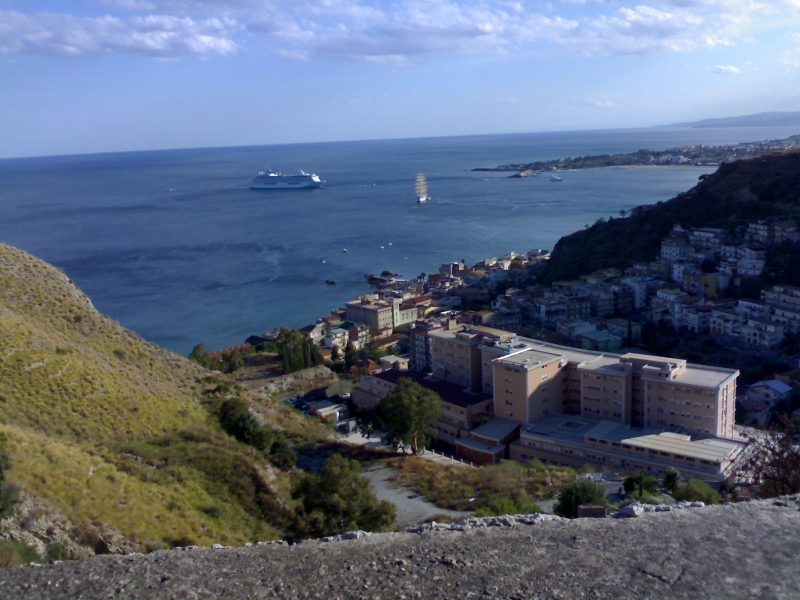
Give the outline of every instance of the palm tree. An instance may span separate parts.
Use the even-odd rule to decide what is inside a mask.
[[[643,498],[644,492],[652,493],[658,491],[658,483],[655,477],[643,471],[639,471],[628,477],[624,480],[623,485],[625,492],[629,494],[638,488],[638,494],[640,499]]]

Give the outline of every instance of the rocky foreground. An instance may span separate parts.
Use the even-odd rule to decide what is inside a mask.
[[[795,599],[800,597],[800,496],[776,500],[641,514],[636,518],[553,520],[499,518],[452,530],[423,529],[420,533],[350,535],[339,541],[316,540],[290,546],[278,542],[243,548],[195,548],[156,552],[146,555],[109,556],[42,567],[27,566],[0,571],[0,598],[138,598],[280,598],[362,598],[369,599],[418,598],[564,599],[581,598],[727,598]]]

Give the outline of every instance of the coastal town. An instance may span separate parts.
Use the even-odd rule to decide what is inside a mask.
[[[734,479],[737,463],[746,453],[752,427],[765,427],[779,414],[789,415],[795,407],[800,375],[792,343],[800,330],[800,288],[777,284],[762,289],[758,299],[738,295],[764,271],[766,249],[775,244],[800,241],[800,232],[794,220],[752,220],[735,238],[718,228],[675,228],[662,240],[659,256],[626,269],[605,269],[574,280],[542,285],[535,280],[550,258],[549,252],[541,249],[489,258],[470,266],[462,262],[443,263],[435,273],[407,280],[388,273],[367,279],[376,290],[349,301],[298,331],[353,385],[345,400],[316,403],[314,415],[345,419],[354,411],[373,408],[405,377],[436,393],[442,399],[443,413],[433,424],[438,436],[434,448],[477,466],[511,459],[574,467],[592,465],[600,471],[643,471],[661,477],[671,467],[708,481]],[[672,334],[679,341],[674,354],[653,352]],[[277,331],[248,339],[246,346],[274,340],[281,334]]]
[[[792,136],[785,139],[732,144],[710,145],[697,144],[672,148],[662,151],[640,150],[636,152],[610,155],[591,155],[522,163],[507,164],[494,167],[481,167],[472,171],[517,171],[511,178],[516,178],[534,176],[544,171],[558,171],[591,168],[633,166],[718,166],[722,163],[788,150],[797,147],[800,142],[800,136]]]

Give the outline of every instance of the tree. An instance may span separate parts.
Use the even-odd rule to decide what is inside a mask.
[[[345,365],[348,370],[354,365],[358,362],[358,352],[354,348],[349,341],[345,349],[344,357]]]
[[[623,482],[623,487],[628,494],[629,494],[638,489],[639,498],[644,497],[644,492],[653,493],[658,490],[658,483],[655,477],[643,471],[639,471],[633,475],[626,478]]]
[[[319,475],[307,474],[294,489],[293,497],[301,499],[302,507],[299,511],[308,534],[319,536],[333,535],[359,529],[371,531],[380,531],[391,526],[395,519],[395,506],[387,501],[378,501],[367,479],[361,475],[361,466],[358,461],[345,458],[338,454],[333,454],[325,463]]]
[[[224,371],[227,373],[232,373],[244,366],[244,357],[240,351],[235,351],[228,354],[224,357]]]
[[[700,268],[703,273],[708,274],[716,272],[717,268],[715,262],[709,259],[705,259],[701,264]]]
[[[570,484],[566,484],[560,487],[557,495],[558,500],[552,509],[557,515],[568,518],[576,518],[578,506],[584,504],[588,504],[606,506],[607,502],[605,491],[601,486],[593,481],[579,481]]]
[[[14,506],[17,502],[19,494],[19,489],[16,485],[6,481],[5,476],[6,471],[11,467],[11,461],[7,438],[4,433],[0,433],[0,517],[10,515]]]
[[[671,493],[674,494],[679,485],[683,483],[683,478],[678,470],[673,467],[669,467],[665,473],[662,482],[663,487]]]
[[[712,488],[709,484],[699,479],[692,478],[687,482],[679,485],[673,495],[676,500],[701,501],[707,504],[719,504],[720,500],[720,496],[718,492]]]
[[[208,353],[204,344],[200,343],[195,346],[187,358],[196,362],[207,369],[213,369],[212,361]]]
[[[415,455],[435,437],[435,432],[430,424],[440,416],[442,411],[442,405],[441,398],[434,392],[422,386],[411,379],[403,377],[399,379],[397,385],[379,402],[376,413],[378,417],[387,430],[387,435],[390,444],[396,448],[409,445]]]
[[[287,470],[296,465],[297,457],[294,451],[287,440],[283,435],[279,435],[272,444],[269,451],[269,459],[273,464],[282,469]]]
[[[337,345],[333,345],[331,353],[331,357],[332,361],[339,361],[341,358],[341,351],[340,351],[338,346]]]
[[[267,428],[259,424],[255,417],[250,413],[248,404],[239,398],[232,398],[225,401],[220,407],[219,420],[222,427],[227,433],[242,442],[263,451],[267,450],[273,442],[272,432]]]
[[[277,340],[279,352],[282,361],[284,374],[287,374],[313,366],[322,364],[322,358],[317,348],[309,339],[302,335],[299,331],[283,328],[280,333]]]
[[[782,417],[778,426],[767,432],[760,432],[756,435],[750,436],[748,453],[740,463],[738,469],[738,475],[742,479],[760,483],[760,494],[765,497],[794,494],[800,492],[800,418]]]
[[[385,351],[381,347],[381,340],[375,335],[371,335],[371,341],[366,345],[365,352],[367,358],[376,362],[380,360],[380,358],[386,355]]]

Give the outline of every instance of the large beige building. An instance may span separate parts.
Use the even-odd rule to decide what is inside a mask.
[[[529,422],[551,413],[579,414],[583,417],[628,424],[637,427],[659,427],[667,431],[697,435],[731,437],[733,433],[737,371],[733,370],[687,364],[685,360],[629,353],[621,355],[592,353],[540,343],[532,343],[528,349],[494,359],[495,415]]]
[[[368,325],[370,329],[379,331],[385,329],[393,327],[393,309],[392,305],[382,300],[378,299],[377,295],[366,295],[358,298],[357,300],[346,302],[346,316],[347,320]]]
[[[418,304],[414,298],[388,297],[380,298],[378,294],[359,296],[356,300],[346,302],[346,314],[347,320],[368,325],[372,329],[380,331],[412,323],[416,320],[418,312]]]
[[[741,445],[732,441],[738,371],[691,364],[681,359],[635,354],[615,354],[576,349],[518,337],[511,333],[482,327],[467,326],[460,331],[431,331],[433,375],[473,390],[492,394],[495,418],[516,422],[521,425],[520,439],[507,445],[506,456],[523,460],[536,457],[553,463],[577,466],[588,463],[618,468],[643,468],[660,473],[672,464],[695,474],[722,475],[741,450]],[[565,432],[571,433],[558,448],[559,461],[555,459],[547,444],[525,443],[534,436],[556,436]],[[615,433],[608,440],[586,433],[590,431]],[[495,448],[486,455],[486,462],[495,462],[499,451]],[[614,457],[599,451],[614,448]],[[470,448],[470,459],[475,461],[476,448]],[[580,427],[570,429],[569,425],[581,422]]]

